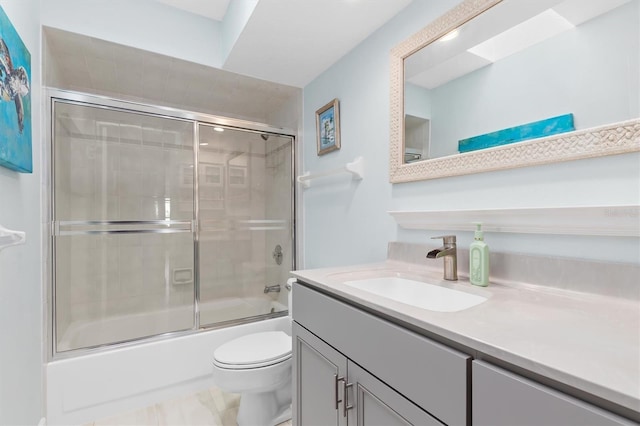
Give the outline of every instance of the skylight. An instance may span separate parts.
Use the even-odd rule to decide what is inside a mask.
[[[469,49],[467,51],[492,62],[495,62],[555,36],[569,29],[574,28],[573,24],[552,9],[549,9],[489,39]]]

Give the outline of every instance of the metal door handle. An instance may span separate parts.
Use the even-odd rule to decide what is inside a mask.
[[[345,381],[345,377],[339,377],[338,374],[334,374],[334,390],[335,410],[338,410],[339,406],[339,405],[342,401],[339,397],[339,382],[341,381]]]
[[[344,401],[343,406],[343,417],[347,418],[347,412],[348,410],[353,408],[353,405],[349,405],[348,402],[348,392],[347,394],[348,388],[349,388],[353,386],[353,382],[348,384],[346,380],[342,377],[343,385],[343,397]]]

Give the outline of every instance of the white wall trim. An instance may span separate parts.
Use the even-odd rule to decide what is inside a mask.
[[[483,222],[483,230],[491,232],[581,235],[640,237],[640,205],[617,205],[611,206],[564,207],[472,210],[434,211],[389,211],[400,227],[407,229],[464,231],[473,231],[475,227],[472,222]]]

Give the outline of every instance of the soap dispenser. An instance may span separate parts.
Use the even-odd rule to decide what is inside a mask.
[[[469,257],[470,262],[469,273],[470,282],[475,285],[480,286],[487,286],[489,282],[489,250],[488,245],[484,242],[483,233],[481,229],[482,222],[474,222],[476,229],[474,236],[474,241],[470,244]]]

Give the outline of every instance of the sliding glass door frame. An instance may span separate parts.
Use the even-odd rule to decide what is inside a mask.
[[[296,198],[297,194],[295,182],[296,168],[296,132],[290,129],[279,128],[260,123],[180,110],[166,107],[118,100],[111,98],[55,89],[46,89],[44,98],[46,103],[46,142],[42,154],[43,176],[49,178],[44,180],[44,209],[43,216],[46,223],[43,248],[43,255],[45,260],[44,277],[44,288],[47,311],[45,319],[46,336],[49,343],[48,360],[57,360],[110,350],[152,341],[162,340],[197,333],[202,331],[287,315],[286,311],[210,325],[201,326],[199,315],[200,291],[199,263],[200,259],[199,246],[199,142],[199,124],[219,126],[260,134],[270,134],[291,138],[291,214],[290,218],[291,236],[291,267],[295,270],[297,257],[296,244]],[[147,337],[141,337],[117,343],[102,344],[91,347],[58,352],[56,348],[57,341],[56,320],[56,262],[55,239],[60,233],[61,226],[73,228],[78,225],[88,225],[104,227],[93,233],[128,233],[127,226],[165,226],[165,229],[136,230],[135,232],[160,233],[191,232],[193,237],[194,253],[193,276],[194,280],[194,327],[188,330],[168,332]],[[55,194],[54,181],[55,175],[54,140],[56,103],[62,103],[124,112],[183,121],[193,123],[193,159],[194,163],[193,176],[194,180],[193,191],[194,214],[191,221],[78,221],[54,222]]]

